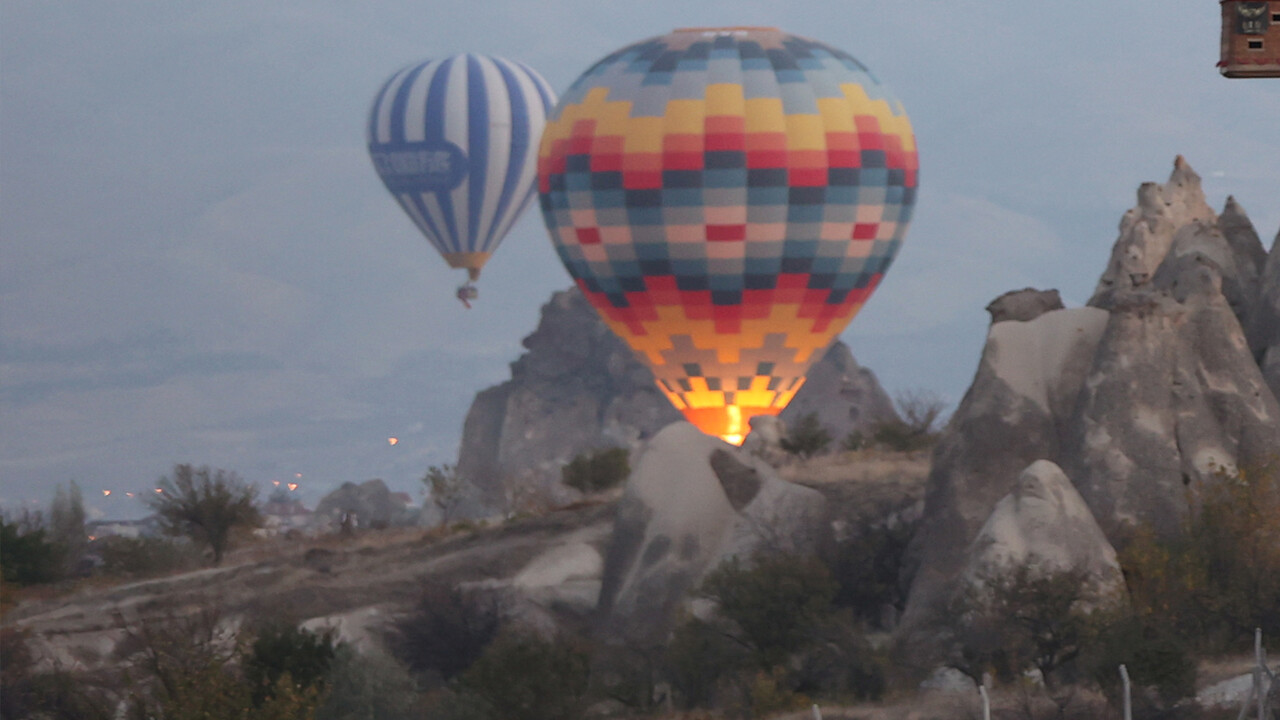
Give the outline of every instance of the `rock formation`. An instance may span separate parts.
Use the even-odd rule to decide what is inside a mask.
[[[1264,377],[1273,393],[1280,399],[1280,232],[1278,232],[1264,265],[1260,279],[1260,292],[1247,327],[1250,348],[1263,371]]]
[[[1125,592],[1124,580],[1115,551],[1072,483],[1056,464],[1040,459],[1021,472],[1015,489],[999,501],[971,544],[962,578],[971,583],[1005,574],[1013,567],[1028,567],[1035,573],[1048,574],[1072,571],[1084,572],[1091,580],[1090,596],[1099,599],[1119,597]]]
[[[866,433],[871,427],[880,422],[899,419],[893,402],[881,386],[872,371],[858,364],[848,346],[837,340],[806,375],[805,384],[779,416],[788,426],[811,413],[816,413],[819,421],[836,443],[855,431]]]
[[[382,479],[372,479],[360,484],[347,482],[327,495],[318,503],[314,515],[318,521],[327,521],[334,527],[341,523],[344,516],[349,516],[353,527],[366,528],[383,528],[405,524],[413,524],[416,518],[406,510],[404,503],[394,498]]]
[[[607,447],[628,447],[681,417],[655,386],[652,375],[603,323],[578,291],[557,291],[543,308],[539,327],[522,342],[528,352],[511,365],[511,380],[479,392],[466,418],[457,466],[458,473],[478,487],[481,507],[459,508],[462,515],[481,515],[488,511],[515,509],[522,495],[539,495],[556,503],[568,499],[572,491],[560,485],[561,467],[581,453]]]
[[[1004,320],[996,310],[976,377],[934,453],[922,528],[912,545],[913,586],[905,621],[919,621],[964,568],[964,552],[1000,499],[1016,486],[1019,471],[1036,460],[1052,460],[1062,467],[1113,544],[1121,542],[1136,524],[1149,524],[1164,535],[1177,534],[1189,509],[1187,491],[1222,470],[1262,463],[1280,453],[1280,404],[1263,376],[1280,328],[1280,261],[1274,249],[1268,258],[1242,209],[1231,199],[1219,218],[1205,202],[1196,172],[1179,156],[1168,183],[1142,185],[1137,206],[1125,214],[1110,261],[1087,308],[1046,312],[1029,320]]]
[[[987,305],[986,309],[991,316],[991,323],[997,323],[1009,320],[1024,321],[1032,320],[1047,312],[1064,308],[1060,295],[1057,290],[1042,291],[1031,288],[1006,292]]]
[[[1011,321],[992,324],[974,380],[943,433],[933,455],[921,529],[913,541],[911,572],[915,577],[905,621],[909,623],[938,599],[965,563],[966,549],[999,500],[1013,489],[1022,470],[1039,459],[1057,458],[1069,433],[1068,420],[1074,415],[1077,397],[1108,319],[1108,312],[1094,308],[1054,310],[1027,322]]]
[[[708,571],[730,556],[746,556],[763,546],[775,550],[799,551],[814,548],[824,522],[824,497],[817,491],[784,481],[768,466],[739,449],[701,433],[693,425],[682,422],[667,427],[657,434],[639,457],[622,498],[606,558],[600,600],[600,614],[609,632],[639,643],[657,642],[664,638],[686,597]]]
[[[457,471],[477,488],[476,498],[459,508],[456,515],[475,517],[512,509],[530,497],[555,505],[577,497],[575,492],[561,485],[561,468],[578,454],[608,447],[636,448],[663,427],[682,418],[656,387],[651,373],[607,327],[577,290],[557,292],[543,308],[539,327],[522,342],[529,351],[511,365],[511,380],[478,393],[465,420]],[[787,421],[815,412],[836,440],[884,419],[896,418],[892,403],[871,372],[859,366],[847,347],[838,340],[809,372],[808,379],[781,417]]]

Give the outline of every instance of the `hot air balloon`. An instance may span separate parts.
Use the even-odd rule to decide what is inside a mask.
[[[538,141],[555,98],[546,81],[525,65],[500,58],[473,54],[461,54],[411,65],[394,74],[377,93],[368,121],[368,147],[376,172],[407,214],[452,268],[466,268],[470,277],[457,294],[466,306],[477,294],[472,283],[533,195]]]
[[[577,285],[606,322],[651,367],[661,390],[700,430],[737,444],[747,435],[752,416],[778,414],[801,387],[805,373],[874,292],[903,240],[916,196],[918,162],[913,132],[900,103],[853,57],[827,45],[770,28],[683,29],[625,47],[594,64],[566,92],[545,128],[538,159],[540,206],[554,246]]]

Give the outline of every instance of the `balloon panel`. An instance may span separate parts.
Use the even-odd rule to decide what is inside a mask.
[[[403,68],[384,84],[371,109],[367,130],[369,151],[378,174],[400,205],[452,267],[465,267],[478,272],[533,195],[538,140],[555,97],[543,79],[525,65],[498,58],[464,53]]]
[[[905,235],[916,193],[918,161],[913,133],[904,110],[856,59],[826,45],[770,29],[682,30],[624,48],[594,65],[566,93],[544,132],[538,163],[542,213],[558,252],[573,278],[610,327],[646,360],[670,401],[705,432],[740,441],[751,415],[780,413],[799,388],[807,369],[853,317],[879,283]]]

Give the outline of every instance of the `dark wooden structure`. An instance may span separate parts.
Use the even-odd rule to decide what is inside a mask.
[[[1254,78],[1265,77],[1280,78],[1280,0],[1220,0],[1222,19],[1221,56],[1218,66],[1223,75],[1229,78]]]

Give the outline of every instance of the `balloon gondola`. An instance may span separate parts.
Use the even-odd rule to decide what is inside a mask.
[[[461,54],[413,64],[392,75],[377,93],[367,122],[368,153],[381,180],[423,234],[453,268],[467,269],[469,292],[456,294],[466,304],[476,297],[472,284],[533,195],[538,142],[555,97],[546,81],[524,64],[492,56]]]
[[[780,413],[801,386],[805,374],[876,289],[904,238],[916,196],[918,164],[914,134],[900,103],[853,57],[828,45],[768,28],[683,29],[628,46],[593,64],[565,93],[544,130],[538,161],[539,203],[554,246],[573,279],[607,324],[648,364],[667,398],[704,432],[740,444],[753,416]]]

